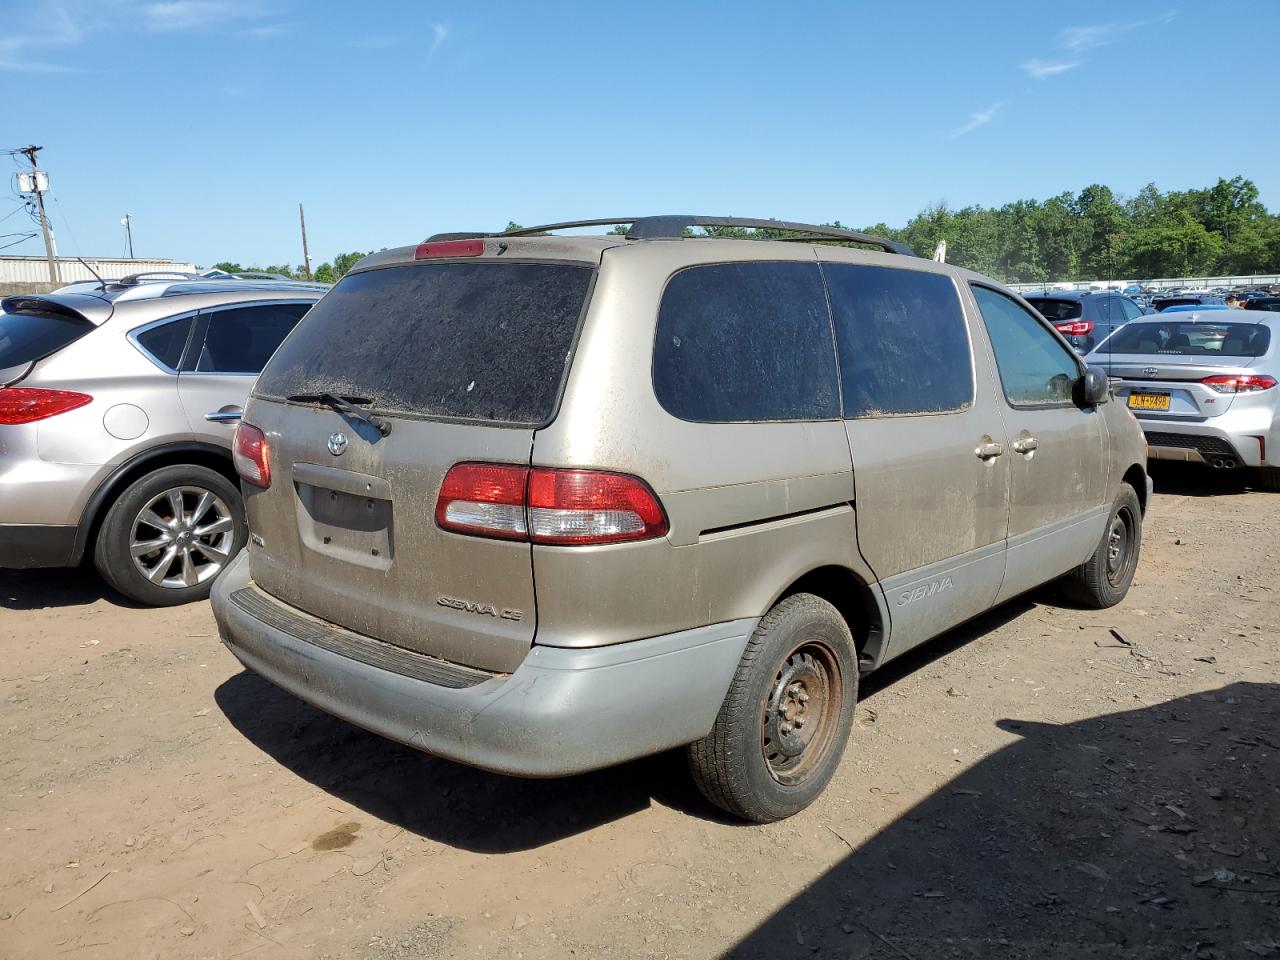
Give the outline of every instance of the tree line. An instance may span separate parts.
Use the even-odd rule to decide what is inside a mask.
[[[953,210],[944,201],[928,206],[899,229],[879,222],[861,230],[905,243],[921,255],[930,256],[940,241],[947,241],[947,261],[1008,282],[1034,282],[1280,273],[1280,217],[1262,204],[1253,181],[1237,176],[1204,189],[1163,192],[1150,183],[1132,197],[1121,197],[1104,185],[1093,184],[1074,194],[1068,191],[1046,200],[1020,200],[997,207],[970,206]],[[352,252],[340,254],[313,270],[314,280],[333,283],[367,254]],[[215,265],[231,273],[257,269],[300,279],[304,274],[302,266],[241,267],[238,263],[224,262]],[[774,236],[774,231],[709,228],[704,233],[715,236]],[[522,229],[512,221],[506,230]],[[827,226],[845,227],[837,220]]]

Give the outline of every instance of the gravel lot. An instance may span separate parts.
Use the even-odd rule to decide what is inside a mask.
[[[1052,590],[1018,600],[908,655],[866,681],[854,739],[828,794],[794,820],[759,828],[728,823],[697,797],[677,753],[566,781],[509,780],[417,754],[327,717],[245,672],[218,642],[207,603],[174,610],[133,609],[109,595],[89,572],[0,573],[0,865],[0,955],[7,957],[546,957],[971,957],[1280,958],[1280,499],[1198,471],[1160,471],[1136,585],[1124,605],[1101,613],[1061,606]]]

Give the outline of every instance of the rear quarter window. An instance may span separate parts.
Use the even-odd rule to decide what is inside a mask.
[[[839,418],[840,408],[832,330],[820,270],[816,262],[740,262],[688,267],[671,277],[662,296],[656,328],[652,373],[655,395],[665,410],[682,420],[700,422],[786,421]]]

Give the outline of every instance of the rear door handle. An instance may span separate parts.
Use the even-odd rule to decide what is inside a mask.
[[[1034,437],[1020,438],[1012,442],[1011,446],[1014,451],[1020,454],[1026,454],[1035,451],[1039,447],[1038,439]]]
[[[242,411],[237,410],[235,411],[218,411],[205,414],[205,420],[211,422],[230,422],[239,421],[242,417]]]
[[[1002,455],[1004,449],[1002,444],[993,441],[988,437],[984,437],[983,442],[976,447],[974,452],[978,458],[985,461],[993,459]]]

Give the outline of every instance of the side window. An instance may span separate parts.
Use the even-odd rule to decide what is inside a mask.
[[[258,374],[286,336],[312,305],[306,302],[267,304],[212,311],[207,314],[208,326],[195,371],[208,373]]]
[[[973,378],[970,343],[958,293],[949,276],[915,270],[827,262],[823,267],[834,317],[846,417],[855,418],[937,413],[965,409],[973,399]]]
[[[699,422],[777,421],[838,418],[840,414],[835,358],[829,314],[817,262],[741,262],[689,267],[673,275],[664,291],[656,327],[652,374],[655,394],[663,408],[680,419]]]
[[[1135,302],[1123,297],[1120,301],[1120,305],[1124,315],[1123,320],[1126,321],[1131,320],[1143,315],[1141,310]]]
[[[974,285],[972,289],[991,339],[1004,392],[1010,404],[1016,406],[1054,405],[1072,402],[1074,384],[1080,375],[1080,367],[1076,359],[1036,317],[1009,297],[985,287]]]
[[[155,326],[135,336],[138,345],[156,361],[172,371],[177,371],[194,321],[194,316],[189,316]]]

